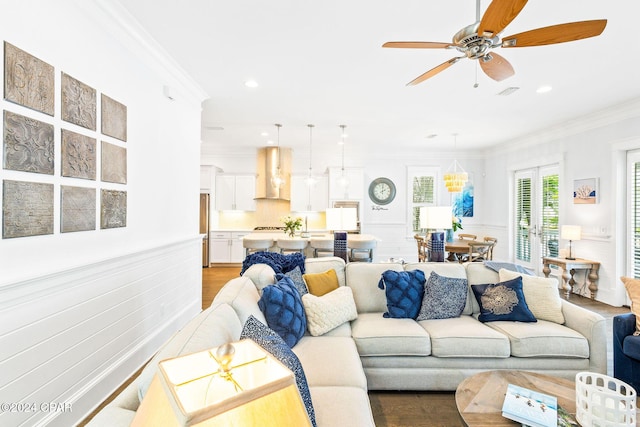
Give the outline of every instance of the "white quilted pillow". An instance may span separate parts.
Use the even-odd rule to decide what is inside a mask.
[[[357,311],[351,288],[344,286],[340,286],[339,288],[332,291],[319,297],[309,293],[302,296],[302,300],[307,320],[307,326],[309,331],[312,336],[317,336],[322,335],[350,320],[355,320],[357,317]]]
[[[499,269],[499,278],[501,282],[522,276],[523,282],[523,291],[526,303],[530,310],[537,319],[551,321],[562,325],[565,321],[562,311],[562,303],[558,288],[558,283],[557,279],[532,276],[504,269]]]

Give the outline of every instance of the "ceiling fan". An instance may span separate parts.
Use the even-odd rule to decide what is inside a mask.
[[[456,49],[465,56],[455,57],[422,74],[406,85],[416,85],[438,74],[465,57],[478,60],[482,69],[486,75],[497,81],[501,81],[515,74],[513,67],[505,58],[492,51],[495,47],[508,48],[538,46],[572,41],[597,36],[602,33],[607,23],[606,19],[575,22],[555,25],[536,29],[501,38],[500,33],[513,21],[526,5],[527,0],[493,0],[480,20],[480,0],[476,0],[476,22],[458,31],[453,37],[452,43],[442,42],[387,42],[382,45],[387,48]]]

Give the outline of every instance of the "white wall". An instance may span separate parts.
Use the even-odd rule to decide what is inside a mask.
[[[54,402],[72,404],[73,412],[0,413],[0,425],[33,425],[46,420],[54,425],[71,425],[80,420],[154,353],[166,338],[201,309],[200,242],[198,232],[200,105],[205,95],[136,30],[136,26],[117,3],[110,0],[88,2],[75,0],[4,2],[0,7],[0,38],[24,50],[55,67],[55,118],[1,100],[2,108],[55,125],[55,175],[46,175],[0,170],[0,178],[50,183],[54,185],[54,235],[0,240],[0,402]],[[60,121],[60,75],[62,71],[98,90],[98,98],[102,92],[127,106],[127,151],[128,181],[126,186],[108,185],[100,182],[60,177],[60,128],[70,129],[101,140],[99,114],[97,133]],[[127,190],[127,227],[100,231],[98,213],[97,230],[60,234],[60,185],[75,185],[98,188],[114,188]],[[173,89],[174,101],[163,96],[163,86]]]

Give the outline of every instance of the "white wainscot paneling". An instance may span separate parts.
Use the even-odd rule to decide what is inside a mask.
[[[386,261],[390,258],[401,258],[408,262],[417,262],[417,248],[415,240],[413,237],[408,238],[405,224],[368,224],[363,231],[364,234],[369,234],[375,236],[378,240],[376,249],[374,252],[374,262],[379,262]]]
[[[0,287],[0,402],[34,403],[37,411],[0,412],[0,426],[50,425],[69,426],[79,422],[151,357],[164,341],[201,311],[201,241],[198,237],[30,280]],[[39,406],[50,402],[60,405],[59,411],[42,411]]]

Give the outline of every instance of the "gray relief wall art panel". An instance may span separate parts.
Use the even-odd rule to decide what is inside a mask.
[[[69,232],[96,230],[96,189],[63,185],[61,188],[61,233]]]
[[[105,135],[113,137],[126,142],[127,138],[127,107],[124,105],[101,93],[101,132]]]
[[[122,227],[126,227],[127,205],[127,191],[121,191],[101,189],[101,229],[117,228]]]
[[[122,147],[102,141],[101,156],[101,180],[107,182],[126,184],[127,182],[127,161],[126,156],[127,152],[126,148]]]
[[[62,176],[94,180],[96,179],[97,155],[96,139],[64,129],[61,130],[62,147]]]
[[[4,156],[3,165],[5,169],[54,175],[54,126],[31,118],[4,110],[3,120],[4,124],[3,143]]]
[[[3,180],[3,239],[41,235],[53,234],[53,224],[54,220],[53,207],[54,188],[53,184],[38,183],[19,181]]]
[[[54,67],[18,48],[5,41],[4,46],[4,99],[44,113],[53,116],[54,112]]]
[[[62,96],[62,120],[78,125],[91,130],[96,130],[96,117],[97,101],[96,90],[63,72],[61,80],[62,86],[61,90]]]

